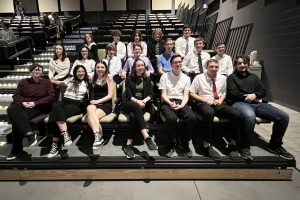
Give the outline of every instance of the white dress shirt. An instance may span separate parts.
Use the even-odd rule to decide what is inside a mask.
[[[222,57],[218,55],[213,56],[212,59],[214,59],[218,60],[219,64],[219,68],[218,73],[222,74],[226,76],[230,76],[228,75],[232,74],[233,70],[233,65],[232,60],[230,56],[226,54],[225,53]]]
[[[73,75],[73,71],[75,67],[75,66],[79,65],[83,65],[85,68],[87,72],[89,77],[92,78],[94,76],[94,72],[95,64],[96,64],[94,60],[93,59],[79,60],[77,59],[73,64],[72,68],[71,69],[70,74]]]
[[[208,73],[204,73],[196,76],[193,81],[190,88],[190,92],[195,93],[207,99],[208,100],[214,100],[213,87],[212,78],[211,78],[206,74]],[[226,95],[226,77],[220,74],[217,74],[215,78],[214,77],[218,96],[221,97],[222,95]]]
[[[125,60],[126,58],[126,47],[124,43],[120,41],[117,43],[117,45],[116,50],[117,48],[116,56],[118,56],[121,60]],[[115,43],[114,42],[110,43],[114,46],[115,46]]]
[[[102,60],[108,65],[110,59],[109,69],[109,73],[113,75],[113,76],[115,75],[119,75],[122,70],[122,66],[121,59],[119,57],[115,56],[114,56],[111,58],[108,57],[108,56]]]
[[[181,55],[183,57],[185,57],[186,53],[186,48],[187,42],[188,40],[188,52],[191,52],[194,48],[194,42],[195,38],[191,37],[190,37],[187,39],[186,39],[183,37],[178,37],[180,38],[176,39],[175,44],[175,53]]]
[[[184,73],[190,73],[188,72],[193,71],[196,73],[200,73],[198,59],[198,52],[195,50],[190,52],[184,57],[182,64],[182,71],[186,72]],[[207,52],[201,51],[201,56],[203,72],[207,71],[206,70],[206,63],[210,60],[210,56]]]

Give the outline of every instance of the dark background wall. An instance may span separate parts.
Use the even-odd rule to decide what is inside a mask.
[[[218,22],[233,16],[231,28],[233,28],[249,24],[254,23],[252,31],[247,48],[246,53],[247,54],[254,50],[258,50],[259,60],[264,60],[263,77],[263,81],[269,89],[270,95],[273,101],[277,102],[289,107],[300,110],[300,32],[300,3],[295,0],[279,0],[275,1],[263,0],[258,0],[242,8],[237,9],[238,0],[228,0],[222,3],[222,0],[220,0],[220,7],[217,22]]]

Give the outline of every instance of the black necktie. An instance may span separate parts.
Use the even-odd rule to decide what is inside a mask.
[[[117,43],[115,43],[115,57],[117,54]]]
[[[200,73],[203,73],[203,68],[202,64],[201,53],[198,53],[198,61],[199,69]]]

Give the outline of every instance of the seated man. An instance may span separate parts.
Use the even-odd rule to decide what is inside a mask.
[[[182,59],[180,55],[173,55],[170,61],[173,69],[169,72],[162,75],[159,84],[159,88],[161,91],[161,97],[163,101],[161,108],[161,113],[165,116],[166,120],[166,124],[168,128],[167,134],[168,138],[167,150],[165,156],[171,158],[175,150],[175,144],[178,148],[186,157],[192,157],[192,152],[189,147],[189,140],[191,135],[194,130],[195,125],[196,121],[194,114],[187,104],[189,97],[189,93],[190,81],[189,77],[181,72],[181,65]],[[175,142],[172,140],[177,137],[175,134],[178,127],[177,118],[184,119],[185,131],[178,135],[181,139]]]
[[[240,129],[242,121],[242,117],[238,111],[229,106],[225,104],[224,100],[226,95],[226,77],[218,73],[219,66],[218,65],[218,61],[214,59],[207,61],[206,72],[195,77],[191,85],[190,92],[191,97],[196,100],[196,111],[202,115],[203,115],[203,126],[200,128],[203,128],[204,138],[202,143],[202,147],[205,155],[213,159],[217,160],[221,159],[220,155],[214,150],[210,144],[212,136],[212,127],[214,116],[216,116],[230,119],[231,126],[230,139],[228,142],[228,158],[235,160],[239,158],[239,154],[237,151],[236,141],[240,133]]]
[[[111,33],[113,40],[112,44],[114,45],[115,49],[115,55],[118,57],[123,61],[127,60],[126,59],[126,47],[124,43],[120,41],[120,38],[121,34],[120,30],[113,30]]]
[[[115,56],[115,50],[116,52],[115,46],[111,43],[106,46],[106,52],[107,56],[103,60],[107,65],[109,70],[109,74],[112,76],[115,83],[118,84],[121,82],[120,74],[122,71],[122,65],[121,60],[119,57]]]
[[[249,58],[242,56],[237,56],[234,62],[234,66],[235,70],[227,79],[227,94],[228,102],[244,116],[244,123],[242,127],[240,151],[241,155],[244,159],[253,160],[252,156],[250,152],[250,135],[253,134],[256,120],[256,116],[273,121],[274,123],[271,137],[270,141],[268,145],[268,150],[273,153],[278,155],[284,159],[293,160],[294,156],[289,153],[282,147],[282,143],[283,137],[288,126],[289,120],[288,114],[275,107],[267,103],[266,96],[267,92],[259,78],[254,74],[248,72],[249,64]]]
[[[9,23],[4,22],[0,22],[2,23],[2,28],[3,28],[0,32],[0,40],[5,41],[9,43],[10,42],[12,42],[18,39],[16,37],[15,35],[12,30],[12,29],[9,28],[10,24],[9,26]],[[3,41],[2,43],[4,43]]]
[[[171,38],[167,38],[164,43],[165,52],[160,55],[159,56],[157,59],[157,72],[158,82],[160,77],[160,76],[167,72],[171,71],[172,67],[171,66],[170,60],[173,55],[175,55],[175,53],[173,51],[173,40]]]
[[[195,77],[197,75],[203,73],[207,62],[210,58],[210,55],[206,52],[203,51],[204,43],[204,39],[202,38],[196,38],[194,41],[194,49],[187,54],[184,58],[183,60],[182,67],[183,72],[187,74],[191,79],[191,82]]]
[[[130,73],[131,71],[131,69],[135,60],[139,58],[144,61],[144,62],[146,65],[146,76],[149,77],[150,77],[150,75],[154,73],[154,70],[152,65],[148,57],[142,55],[142,47],[140,43],[138,43],[133,45],[133,53],[135,54],[127,59],[122,71],[121,76],[121,78],[122,80],[126,78],[126,75]]]
[[[227,77],[228,76],[233,72],[233,66],[231,57],[229,55],[225,54],[225,48],[226,48],[224,43],[217,43],[216,45],[216,49],[217,55],[213,56],[212,59],[216,59],[219,63],[219,70],[218,72],[223,75]]]

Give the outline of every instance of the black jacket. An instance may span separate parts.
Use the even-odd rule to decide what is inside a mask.
[[[235,71],[232,74],[227,77],[227,96],[226,101],[230,104],[232,104],[236,102],[244,102],[245,97],[243,96],[246,94],[255,93],[258,99],[259,98],[263,100],[263,102],[267,102],[267,97],[266,99],[267,92],[263,84],[257,75],[247,72],[245,76],[240,74]]]
[[[126,79],[125,83],[126,93],[126,100],[130,101],[131,97],[134,97],[136,92],[136,84],[137,82],[135,78],[131,76],[128,76]],[[143,80],[143,98],[146,98],[148,95],[152,100],[153,96],[153,87],[150,78],[146,77],[144,77]]]

